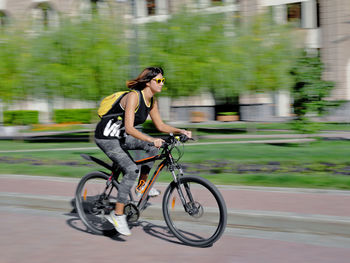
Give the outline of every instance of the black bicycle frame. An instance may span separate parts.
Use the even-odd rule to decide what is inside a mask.
[[[148,194],[151,188],[152,188],[164,166],[168,166],[171,173],[172,173],[175,183],[178,183],[177,178],[174,172],[175,171],[174,166],[179,170],[181,175],[183,174],[181,167],[177,164],[175,164],[174,160],[171,154],[171,150],[167,146],[161,154],[160,154],[143,159],[134,161],[138,165],[140,165],[149,162],[163,159],[161,163],[157,167],[149,181],[146,188],[137,204],[137,208],[141,211],[144,209],[148,200]],[[115,164],[111,166],[98,159],[91,156],[86,155],[82,155],[82,157],[88,160],[93,161],[106,168],[112,171],[112,173],[107,183],[105,191],[107,191],[109,187],[112,180],[114,180],[118,183],[118,179],[121,171],[119,167]],[[182,192],[178,185],[177,186],[178,191],[181,200],[187,211],[186,202]],[[191,193],[187,195],[192,199]],[[111,194],[109,192],[107,195]],[[188,192],[188,189],[185,190]]]
[[[137,205],[138,209],[141,211],[143,210],[148,200],[148,194],[150,190],[153,186],[157,179],[160,173],[165,166],[168,166],[170,171],[173,175],[175,181],[176,181],[177,177],[173,174],[174,170],[173,166],[174,167],[175,163],[171,154],[171,150],[166,147],[162,153],[158,155],[153,156],[143,159],[134,162],[138,165],[143,164],[148,162],[153,161],[159,160],[164,158],[164,159],[157,167],[149,181],[149,182]]]
[[[157,167],[157,168],[154,172],[147,185],[145,190],[142,195],[137,205],[137,206],[140,211],[144,208],[146,204],[148,199],[147,197],[150,190],[153,186],[155,182],[158,177],[160,172],[167,163],[168,162],[167,159],[164,159]],[[138,165],[146,163],[151,161],[155,161],[163,158],[162,157],[161,155],[156,155],[151,157],[150,157],[136,161],[134,162]]]

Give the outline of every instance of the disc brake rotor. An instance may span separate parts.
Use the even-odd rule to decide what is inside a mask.
[[[192,217],[199,218],[203,215],[204,211],[202,205],[200,203],[196,202],[192,203],[188,203],[189,210],[188,212]]]

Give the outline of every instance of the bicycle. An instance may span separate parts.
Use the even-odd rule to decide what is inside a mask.
[[[162,210],[164,219],[168,227],[175,237],[176,237],[185,244],[193,246],[204,247],[210,246],[219,239],[225,230],[227,218],[227,211],[225,202],[220,192],[211,182],[204,178],[192,175],[188,176],[184,175],[181,167],[178,162],[184,153],[184,146],[182,152],[178,146],[184,143],[190,139],[184,135],[179,136],[170,135],[165,140],[160,154],[148,158],[135,161],[136,164],[142,164],[152,160],[161,160],[149,181],[144,192],[138,200],[130,193],[128,202],[125,206],[124,212],[129,223],[136,222],[139,218],[142,211],[147,208],[147,204],[149,199],[148,193],[156,181],[164,167],[167,167],[173,177],[173,181],[169,184],[164,193],[162,203]],[[95,234],[113,235],[117,232],[104,216],[110,213],[115,207],[120,175],[122,174],[121,169],[116,164],[110,165],[99,159],[85,154],[80,155],[89,161],[93,161],[98,164],[109,170],[109,172],[99,171],[92,172],[84,176],[80,181],[77,187],[75,199],[76,207],[79,215],[84,224]],[[174,158],[172,153],[174,149],[178,150],[179,155],[177,159]]]

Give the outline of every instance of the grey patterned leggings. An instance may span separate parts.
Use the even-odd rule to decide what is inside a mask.
[[[125,138],[120,139],[100,139],[94,138],[97,145],[111,160],[119,165],[122,169],[124,175],[119,187],[117,201],[118,202],[125,204],[127,201],[129,193],[134,183],[137,178],[139,173],[139,169],[133,160],[128,151],[129,150],[142,150],[146,151],[146,157],[155,156],[158,152],[158,148],[149,145],[149,142],[143,141],[129,135]],[[146,174],[150,171],[154,163],[155,162],[148,162],[150,163],[143,164],[141,168],[141,173]]]

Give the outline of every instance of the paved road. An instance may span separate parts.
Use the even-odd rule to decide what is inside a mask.
[[[141,218],[140,223],[132,228],[132,237],[106,237],[89,234],[73,211],[70,203],[77,183],[76,179],[5,175],[0,175],[0,232],[1,263],[16,262],[104,262],[121,260],[131,262],[139,262],[143,260],[150,262],[237,262],[241,263],[262,262],[274,263],[289,262],[329,262],[333,263],[349,261],[350,253],[350,211],[350,191],[331,191],[319,190],[220,186],[229,210],[229,225],[222,238],[210,248],[194,248],[183,245],[168,232],[162,220],[150,219],[146,216]],[[161,198],[152,199],[153,206],[157,208]],[[164,189],[165,185],[159,183],[158,188]]]

